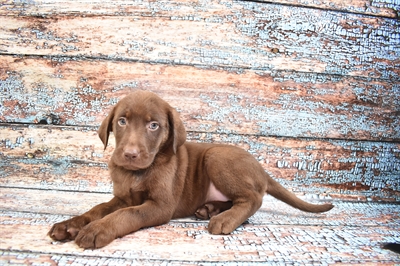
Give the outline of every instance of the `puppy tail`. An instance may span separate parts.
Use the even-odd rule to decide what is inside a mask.
[[[310,212],[315,213],[325,212],[330,210],[335,206],[329,203],[323,204],[313,204],[305,202],[289,191],[276,181],[272,179],[272,178],[268,176],[268,187],[266,192],[278,199],[290,205],[291,206],[306,212]]]

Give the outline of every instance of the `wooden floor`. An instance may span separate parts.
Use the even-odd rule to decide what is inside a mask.
[[[264,198],[263,206],[257,213],[230,235],[211,235],[206,231],[207,223],[191,217],[172,221],[165,225],[145,229],[116,240],[104,248],[97,250],[81,250],[73,242],[63,243],[51,241],[46,235],[52,224],[82,212],[95,204],[111,199],[111,194],[13,188],[3,188],[0,191],[2,205],[0,220],[0,265],[23,265],[27,264],[38,265],[153,265],[257,265],[265,264],[278,265],[316,265],[339,264],[388,265],[400,264],[400,255],[381,248],[384,243],[400,242],[400,204],[394,203],[333,201],[335,209],[325,214],[308,214],[292,208],[268,196]],[[304,197],[312,202],[331,201],[330,199],[315,199]]]

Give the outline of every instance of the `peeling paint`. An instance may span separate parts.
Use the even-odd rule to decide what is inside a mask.
[[[4,121],[14,122],[48,124],[58,125],[60,124],[75,125],[90,124],[94,121],[97,114],[103,111],[104,107],[109,105],[109,99],[106,100],[102,92],[94,89],[90,84],[84,83],[80,84],[76,87],[70,87],[68,92],[56,87],[52,87],[42,84],[37,84],[36,87],[26,88],[19,78],[11,75],[4,80],[0,80],[0,89],[2,90],[0,110],[0,119]],[[10,116],[10,111],[12,114],[12,119]]]
[[[43,60],[38,61],[26,60],[27,65],[37,63],[43,71],[28,75],[14,70],[22,67],[20,61],[9,64],[10,70],[0,82],[4,92],[3,102],[0,108],[0,119],[5,122],[36,123],[62,125],[90,125],[97,126],[111,106],[125,94],[136,89],[149,89],[158,93],[181,111],[188,130],[227,133],[268,135],[273,136],[342,138],[358,139],[393,140],[400,139],[400,122],[397,114],[400,104],[400,88],[398,84],[369,78],[356,78],[312,73],[247,71],[238,74],[219,69],[213,70],[201,70],[183,67],[156,67],[139,64],[146,72],[134,71],[128,74],[120,74],[121,71],[129,71],[130,63],[84,62],[73,62],[55,63],[54,68],[45,66],[53,61]],[[201,76],[194,80],[189,79],[194,70]],[[207,80],[208,75],[218,75],[221,80]],[[80,74],[86,68],[94,69],[86,76]],[[183,75],[178,81],[171,80],[170,75]],[[65,78],[48,78],[55,73],[62,74]],[[47,78],[46,83],[36,76],[42,74]],[[107,73],[97,77],[96,72]],[[146,71],[153,71],[148,77]]]
[[[202,101],[208,105],[214,111],[193,118],[209,120],[221,124],[217,132],[224,133],[237,133],[239,132],[223,129],[224,125],[228,122],[238,127],[243,126],[245,121],[256,121],[257,128],[253,127],[253,131],[257,132],[261,135],[286,136],[293,136],[297,137],[310,136],[320,136],[325,134],[322,132],[329,132],[331,136],[352,136],[354,133],[367,132],[371,137],[380,139],[389,137],[400,138],[400,121],[398,116],[392,116],[392,113],[384,113],[380,116],[378,121],[369,119],[376,114],[377,108],[366,106],[348,105],[348,103],[340,103],[336,105],[320,102],[315,100],[316,96],[313,95],[302,97],[296,94],[281,94],[277,100],[269,101],[269,105],[258,103],[254,98],[250,98],[246,95],[235,94],[225,95],[221,95],[214,93],[212,98],[208,95],[201,95]],[[388,103],[395,108],[400,98],[396,96]],[[393,95],[397,95],[398,86],[394,86],[393,90]],[[390,121],[390,127],[382,124],[385,120]],[[362,97],[359,90],[356,97]]]
[[[315,14],[298,9],[273,5],[269,6],[258,3],[243,2],[243,8],[253,13],[241,13],[236,19],[237,27],[245,34],[254,38],[254,43],[261,47],[272,47],[271,40],[273,40],[275,47],[282,47],[287,55],[303,58],[316,59],[326,64],[324,72],[345,75],[357,71],[371,69],[369,76],[379,72],[384,79],[399,76],[391,68],[387,68],[379,62],[374,62],[373,58],[379,57],[384,61],[397,62],[400,54],[400,44],[396,36],[400,36],[398,21],[394,20],[385,20],[386,25],[364,25],[356,16],[341,14],[334,12],[322,12],[316,11]],[[328,38],[333,35],[336,38]]]
[[[12,17],[5,16],[8,21],[4,30],[13,37],[6,40],[7,53],[12,54],[50,54],[54,56],[66,54],[80,58],[91,57],[109,59],[135,60],[164,64],[202,65],[206,67],[219,66],[264,70],[298,70],[331,74],[377,77],[385,79],[398,80],[399,76],[398,68],[400,51],[399,36],[399,20],[379,17],[374,19],[365,16],[347,13],[267,3],[244,1],[229,1],[220,3],[210,1],[208,12],[191,15],[197,11],[198,5],[186,6],[185,14],[174,16],[159,16],[155,13],[149,17],[138,14],[132,20],[128,17],[108,16],[101,18],[90,16],[73,18],[60,16],[51,20],[47,18],[21,19],[14,21]],[[86,36],[87,29],[93,31],[93,36]],[[209,11],[220,15],[210,16]]]
[[[4,4],[3,12],[8,11],[7,15],[13,15],[38,16],[47,17],[52,15],[56,6],[59,14],[67,14],[100,15],[149,16],[167,16],[176,19],[194,20],[199,17],[198,13],[205,12],[210,13],[209,18],[210,21],[221,21],[220,16],[215,14],[215,10],[218,5],[214,2],[207,1],[202,1],[190,3],[173,1],[163,2],[140,1],[134,2],[116,2],[92,1],[89,3],[85,1],[65,1],[65,5],[60,5],[56,2],[48,2],[44,5],[33,1],[17,1],[9,5]],[[357,13],[366,15],[383,16],[390,18],[395,18],[399,16],[400,4],[395,0],[384,0],[362,1],[345,2],[341,1],[330,1],[288,0],[278,0],[273,3],[286,5],[333,10],[337,12],[342,12]],[[229,9],[234,8],[234,1],[219,2],[219,4]],[[177,15],[171,17],[171,13]],[[266,3],[269,1],[259,1]]]

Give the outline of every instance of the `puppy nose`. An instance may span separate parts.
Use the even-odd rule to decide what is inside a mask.
[[[132,149],[130,150],[126,150],[124,153],[124,157],[129,160],[133,160],[137,158],[139,155],[139,151],[136,149]]]

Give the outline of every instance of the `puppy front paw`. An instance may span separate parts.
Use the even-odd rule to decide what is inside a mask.
[[[75,238],[78,234],[81,229],[90,222],[90,219],[86,217],[82,216],[77,216],[68,220],[58,223],[54,224],[48,233],[48,234],[53,240],[60,241],[65,241],[74,240]]]
[[[80,247],[86,249],[95,249],[100,248],[105,246],[114,240],[116,236],[110,226],[106,224],[101,220],[97,220],[85,226],[78,234],[75,239],[75,243]]]
[[[230,217],[229,215],[224,215],[225,213],[220,215],[212,217],[208,225],[208,230],[211,234],[218,235],[224,234],[229,234],[237,228],[240,224],[241,223],[238,224],[234,217]]]

